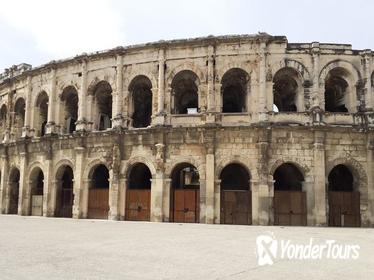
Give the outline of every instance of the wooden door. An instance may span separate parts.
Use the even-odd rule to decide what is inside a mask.
[[[251,191],[235,190],[223,190],[221,193],[221,224],[232,224],[247,225],[252,224],[252,216],[251,209],[252,211],[251,198]]]
[[[179,190],[174,190],[173,195],[172,219],[172,221],[176,222],[185,223],[199,223],[199,207],[200,195],[199,190],[191,189],[177,189]]]
[[[307,212],[306,197],[306,193],[301,191],[274,191],[274,225],[291,226],[307,226]]]
[[[101,189],[90,189],[89,191],[88,208],[87,218],[92,219],[106,219],[108,218],[109,206],[109,189],[105,188]]]
[[[341,192],[329,191],[329,226],[346,227],[360,227],[361,223],[360,214],[360,192]]]
[[[151,190],[147,189],[130,189],[126,191],[126,200],[125,219],[133,221],[150,221],[150,208]]]
[[[13,183],[10,187],[10,193],[9,210],[8,214],[16,214],[18,213],[18,209],[19,191],[19,183]]]
[[[43,195],[32,195],[31,199],[31,215],[34,216],[42,216],[43,214]]]
[[[60,196],[59,211],[58,216],[61,217],[66,217],[71,218],[72,216],[72,210],[74,198],[73,192],[73,188],[63,188],[61,191]]]

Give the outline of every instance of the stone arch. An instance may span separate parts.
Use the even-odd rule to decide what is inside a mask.
[[[15,132],[14,132],[18,137],[21,136],[22,130],[23,125],[24,127],[25,115],[26,103],[24,98],[23,97],[19,97],[16,101],[14,107],[14,114],[15,112],[14,119],[15,117],[13,127],[15,130]]]
[[[172,69],[166,78],[166,84],[170,89],[171,87],[172,82],[177,74],[183,71],[190,71],[194,73],[198,78],[198,82],[197,86],[198,86],[206,81],[206,76],[204,72],[200,67],[193,63],[189,62],[185,62],[185,63],[180,64]]]
[[[231,68],[223,74],[221,81],[221,102],[222,112],[243,112],[248,111],[248,101],[251,90],[251,79],[249,73],[242,68]]]
[[[303,84],[304,82],[311,81],[311,78],[310,73],[307,68],[304,64],[296,60],[288,59],[283,59],[285,60],[281,60],[279,64],[275,64],[272,68],[272,77],[274,77],[277,72],[283,68],[290,68],[294,70],[299,74]]]
[[[172,172],[176,166],[181,165],[179,164],[187,163],[196,167],[199,173],[200,180],[205,180],[205,165],[201,163],[197,160],[192,157],[182,157],[184,158],[179,158],[176,160],[174,160],[172,165],[166,166],[165,171],[165,175],[167,178],[171,178]]]
[[[9,172],[8,185],[9,191],[8,189],[9,199],[9,204],[7,212],[9,214],[17,214],[18,212],[19,195],[20,185],[20,170],[17,166],[13,165],[12,165]]]
[[[26,174],[26,180],[29,180],[31,176],[32,171],[37,168],[40,168],[44,173],[43,169],[44,171],[44,166],[42,162],[40,161],[35,161],[31,163],[28,168]]]
[[[254,175],[250,168],[245,162],[246,162],[245,158],[240,157],[230,158],[229,157],[222,160],[217,164],[216,169],[215,180],[219,180],[221,174],[223,169],[227,166],[231,164],[236,164],[240,165],[244,167],[252,180]]]
[[[150,80],[151,84],[151,88],[157,88],[158,82],[157,84],[157,80],[153,74],[149,72],[147,74],[147,72],[135,69],[131,69],[127,74],[127,72],[128,71],[124,70],[126,73],[125,74],[124,81],[123,85],[125,90],[129,90],[130,85],[132,81],[134,81],[136,77],[141,76],[143,76]]]
[[[34,122],[34,127],[36,131],[36,135],[39,136],[44,136],[47,122],[48,122],[48,114],[49,100],[49,96],[46,91],[43,90],[38,94],[35,101]]]
[[[60,96],[60,104],[63,108],[63,110],[61,110],[59,118],[64,122],[60,124],[63,126],[64,133],[69,133],[69,134],[75,131],[76,127],[75,123],[78,119],[78,110],[79,96],[78,91],[76,87],[72,85],[69,85],[64,88],[63,88],[62,92]]]
[[[56,180],[59,176],[59,172],[63,167],[68,166],[74,171],[74,166],[73,162],[69,159],[61,159],[56,163],[54,167],[55,173],[54,179],[55,178]]]
[[[84,180],[88,180],[92,177],[92,173],[94,172],[95,167],[99,165],[104,165],[110,172],[111,170],[109,165],[105,160],[97,158],[92,160],[87,164],[83,174],[84,174],[83,178]],[[108,173],[111,175],[111,172]]]
[[[148,127],[151,123],[153,94],[152,89],[152,82],[147,76],[143,75],[136,75],[131,81],[128,87],[129,95],[129,111],[131,116],[132,122],[132,126],[137,128],[140,127]]]
[[[53,195],[54,213],[55,217],[61,217],[72,218],[72,212],[74,197],[74,191],[73,193],[74,185],[74,170],[73,165],[70,160],[63,159],[56,165],[55,172],[55,177],[53,182],[55,182],[54,188],[52,190]]]
[[[347,61],[343,60],[336,60],[328,62],[325,66],[324,66],[320,72],[319,77],[319,82],[320,84],[324,84],[325,79],[329,72],[335,68],[340,68],[344,69],[350,74],[352,78],[351,83],[356,83],[361,79],[361,75],[359,70],[351,63]]]
[[[278,167],[279,167],[283,164],[288,163],[293,165],[297,168],[298,168],[302,175],[305,181],[307,177],[308,177],[310,169],[305,165],[301,164],[298,160],[292,159],[279,159],[275,161],[275,162],[271,167],[269,171],[269,175],[272,176]]]
[[[38,216],[42,216],[44,211],[44,202],[43,204],[45,193],[45,185],[49,183],[46,179],[44,170],[43,165],[38,162],[34,162],[29,168],[28,177],[27,176],[28,182],[28,188],[27,193],[29,193],[28,213],[32,215]]]
[[[130,158],[123,167],[121,171],[121,175],[125,177],[129,174],[129,170],[130,171],[132,166],[137,163],[142,163],[146,165],[150,171],[153,179],[155,177],[156,171],[155,164],[148,158],[141,156],[136,156]]]
[[[8,112],[8,108],[6,104],[3,104],[0,109],[0,129],[1,129],[0,133],[3,134],[5,131],[7,127]]]
[[[217,74],[216,72],[215,79],[216,83],[221,83],[223,77],[225,73],[226,73],[231,69],[240,69],[247,73],[250,78],[254,73],[255,72],[248,68],[249,63],[239,61],[235,61],[233,62],[226,63],[217,69]]]

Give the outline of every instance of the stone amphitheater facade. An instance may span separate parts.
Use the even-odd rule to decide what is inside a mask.
[[[117,48],[48,63],[36,68],[24,63],[8,69],[0,76],[1,173],[0,204],[2,214],[57,216],[80,218],[106,218],[116,220],[136,220],[267,225],[302,225],[369,226],[374,225],[374,165],[373,160],[374,138],[374,58],[372,50],[353,50],[350,45],[317,43],[288,43],[286,37],[260,33],[255,35],[227,36],[167,41]]]

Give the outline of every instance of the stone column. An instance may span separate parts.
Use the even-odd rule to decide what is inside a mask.
[[[214,204],[215,196],[214,190],[215,184],[215,161],[214,148],[213,144],[209,143],[207,144],[206,145],[206,182],[205,187],[206,185],[205,198],[206,196],[205,209],[206,213],[205,215],[206,219],[206,223],[210,224],[214,223],[214,212],[215,208]]]
[[[46,217],[53,217],[54,212],[52,207],[51,206],[51,200],[53,189],[51,189],[56,187],[56,184],[53,182],[56,180],[52,180],[52,169],[53,171],[52,161],[50,155],[47,155],[45,160],[44,161],[45,170],[42,171],[44,171],[43,192],[43,216]]]
[[[374,136],[370,131],[367,137],[367,171],[368,185],[367,183],[368,189],[368,211],[367,215],[369,218],[369,225],[372,226],[374,225],[374,166],[373,162],[374,158]]]
[[[118,213],[118,209],[119,189],[119,179],[118,175],[114,175],[112,170],[110,173],[111,173],[109,184],[109,209],[108,219],[111,220],[118,220],[119,218]]]
[[[83,197],[83,182],[84,180],[83,175],[85,164],[85,148],[83,147],[77,147],[74,149],[76,154],[75,158],[76,160],[76,164],[74,174],[74,180],[73,191],[74,195],[73,208],[72,213],[73,211],[73,218],[77,219],[82,217],[82,213],[82,206],[81,208]]]
[[[325,150],[324,146],[325,138],[325,133],[322,131],[314,131],[314,150],[313,148],[314,155],[314,202],[315,224],[318,226],[322,226],[327,224],[327,215],[326,200],[327,196],[326,189],[326,184],[325,180],[326,176],[325,172]]]
[[[32,91],[31,76],[27,76],[26,92],[25,105],[25,117],[24,126],[22,129],[22,137],[26,138],[31,136],[30,130],[31,126],[31,103],[32,95],[31,93]]]
[[[153,222],[162,222],[163,220],[163,203],[162,198],[163,200],[164,179],[164,175],[163,171],[159,170],[161,171],[157,171],[152,180],[151,189],[151,203],[150,220]]]
[[[153,119],[153,125],[157,126],[161,126],[165,124],[165,115],[166,115],[164,106],[165,100],[165,49],[160,49],[158,54],[159,58],[158,65],[158,81],[157,102],[157,110],[156,114]]]
[[[214,89],[215,81],[215,50],[213,46],[208,46],[207,71],[207,110],[206,123],[214,123],[215,121],[215,87]]]
[[[122,113],[123,97],[123,79],[122,75],[123,67],[123,58],[121,55],[117,55],[116,60],[116,91],[114,94],[112,113],[113,118],[112,125],[113,128],[120,128],[124,127],[124,121]]]
[[[263,42],[260,45],[259,56],[260,60],[259,69],[259,91],[258,95],[259,99],[258,101],[259,106],[258,117],[260,122],[265,122],[268,120],[267,111],[267,91],[266,70],[266,44],[267,43]]]
[[[29,213],[30,201],[30,191],[29,189],[30,185],[29,178],[25,176],[27,176],[27,169],[28,163],[27,156],[26,152],[21,152],[20,155],[20,171],[19,190],[18,211],[18,215],[26,215]]]
[[[364,78],[366,82],[365,85],[365,111],[373,111],[373,106],[372,89],[371,72],[372,66],[371,55],[371,51],[372,50],[368,49],[364,51]]]
[[[164,205],[162,206],[163,212],[163,221],[165,222],[169,222],[170,220],[170,210],[171,186],[171,181],[173,181],[169,178],[164,178],[164,186],[162,204]]]
[[[220,224],[221,204],[221,180],[215,180],[214,199],[214,223],[216,224]]]
[[[0,213],[2,214],[6,213],[6,207],[5,196],[6,192],[8,179],[9,176],[8,171],[8,161],[7,156],[3,154],[2,156],[1,154],[1,164],[2,162],[1,168],[1,172],[0,191]]]
[[[125,220],[126,198],[127,180],[122,174],[121,176],[119,190],[119,211],[118,209],[119,215],[119,219],[121,220]]]
[[[55,68],[51,68],[51,78],[50,93],[48,103],[48,118],[47,116],[48,121],[46,125],[46,134],[51,134],[55,133],[55,121],[56,101],[56,72]]]
[[[304,182],[302,182],[302,191],[306,193],[307,216],[307,225],[309,226],[313,226],[316,224],[315,211],[315,198],[314,183],[313,178],[310,177],[312,176],[307,176]]]
[[[87,91],[87,62],[84,58],[82,61],[81,72],[81,86],[79,91],[78,112],[78,119],[76,125],[76,130],[79,131],[83,131],[88,129],[87,110],[88,104],[86,103]]]
[[[317,42],[313,42],[312,45],[312,51],[313,71],[313,85],[310,104],[311,108],[318,107],[322,109],[324,109],[322,105],[322,100],[321,95],[319,91],[319,81],[320,61],[320,52],[319,43]]]

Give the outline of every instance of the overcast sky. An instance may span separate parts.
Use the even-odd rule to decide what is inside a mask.
[[[239,0],[122,0],[89,0],[85,1],[73,0],[53,1],[49,0],[0,0],[0,72],[12,65],[24,62],[37,66],[55,59],[67,58],[84,52],[91,52],[120,46],[153,41],[214,35],[239,34],[252,34],[260,31],[275,35],[286,35],[289,42],[310,42],[314,41],[352,44],[354,49],[374,49],[374,1],[366,0],[297,0],[293,1]]]

